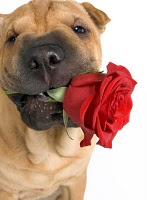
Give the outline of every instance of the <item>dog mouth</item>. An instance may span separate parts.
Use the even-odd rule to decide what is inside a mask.
[[[64,126],[63,119],[63,110],[62,103],[58,102],[51,101],[51,99],[48,95],[46,92],[36,95],[18,94],[19,93],[9,95],[9,97],[17,107],[17,108],[20,113],[22,120],[26,125],[32,129],[40,131],[42,130],[46,130],[50,128],[54,125],[58,124],[59,125]],[[70,118],[68,122],[68,127],[77,127],[77,126]],[[50,98],[50,101],[47,100],[49,100]]]

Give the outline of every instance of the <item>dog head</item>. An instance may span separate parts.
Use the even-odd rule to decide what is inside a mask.
[[[64,86],[68,86],[72,78],[78,74],[86,71],[90,71],[94,69],[100,69],[101,63],[101,46],[100,39],[101,33],[105,30],[105,26],[110,20],[105,13],[88,3],[84,3],[80,4],[73,1],[43,0],[34,0],[20,7],[12,13],[7,15],[0,15],[0,84],[3,89],[12,90],[18,93],[10,97],[16,105],[24,122],[30,127],[37,130],[45,130],[57,123],[62,124],[62,104],[58,103],[46,103],[39,100],[41,95],[46,95],[46,91],[50,89]],[[73,126],[72,122],[68,125]]]

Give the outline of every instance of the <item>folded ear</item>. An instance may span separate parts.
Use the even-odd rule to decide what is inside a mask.
[[[110,21],[111,21],[107,15],[107,14],[100,10],[96,8],[91,4],[87,2],[83,2],[82,4],[90,16],[91,18],[94,22],[96,26],[97,26],[101,33],[103,33],[105,30],[106,24]]]

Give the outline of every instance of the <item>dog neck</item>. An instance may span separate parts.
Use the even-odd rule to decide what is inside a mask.
[[[25,149],[25,155],[33,164],[37,165],[47,160],[50,156],[50,154],[58,153],[59,156],[67,157],[71,157],[76,156],[77,152],[79,152],[80,147],[80,143],[83,138],[83,133],[80,128],[71,128],[66,130],[63,126],[63,128],[57,125],[45,131],[36,131],[27,127],[22,121],[19,113],[15,105],[9,99],[4,93],[3,91],[0,91],[0,100],[1,98],[0,107],[0,116],[2,116],[0,122],[0,139],[2,142],[7,141],[5,147],[7,148],[7,152],[11,154],[11,150],[15,148],[16,155],[21,152],[21,148]],[[70,136],[68,135],[68,131],[70,132]],[[19,148],[18,145],[18,139],[19,141]]]

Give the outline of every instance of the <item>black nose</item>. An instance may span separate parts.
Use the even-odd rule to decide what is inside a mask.
[[[52,69],[56,67],[58,63],[60,63],[64,58],[64,53],[62,49],[58,46],[52,45],[46,45],[48,46],[43,46],[32,48],[32,49],[30,53],[29,66],[30,69],[35,70],[40,68],[45,67],[51,70]]]

